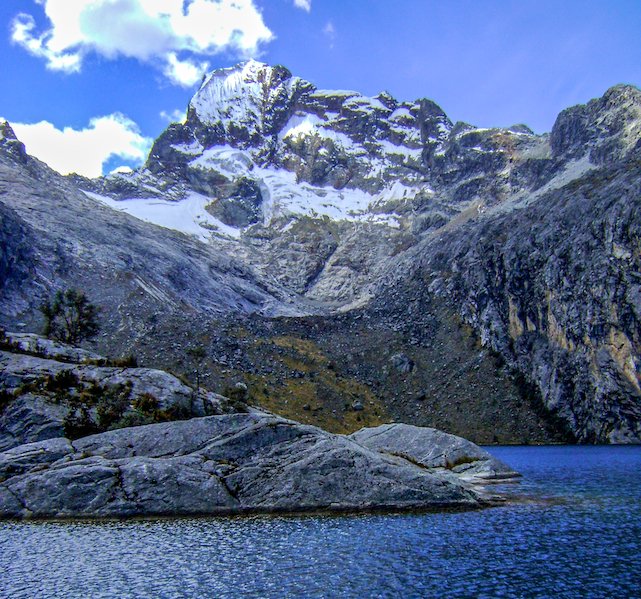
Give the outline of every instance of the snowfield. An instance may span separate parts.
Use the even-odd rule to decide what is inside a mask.
[[[194,236],[203,241],[208,241],[212,234],[212,230],[228,237],[236,238],[240,237],[240,231],[223,223],[208,213],[204,208],[211,202],[210,198],[196,193],[192,193],[182,201],[170,201],[159,198],[134,198],[122,200],[117,200],[91,192],[84,191],[85,195],[115,210],[121,211],[146,222]]]

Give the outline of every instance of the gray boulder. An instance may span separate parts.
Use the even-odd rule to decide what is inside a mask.
[[[84,361],[107,361],[104,357],[96,353],[77,347],[69,345],[31,333],[27,333],[5,332],[5,339],[10,343],[14,345],[18,351],[31,352],[45,358],[62,361],[73,362],[78,363]]]
[[[247,414],[232,414],[116,430],[73,441],[55,439],[21,446],[0,454],[0,518],[78,517],[116,517],[150,515],[220,514],[255,512],[295,512],[309,510],[340,511],[349,510],[439,508],[469,508],[484,505],[484,499],[468,485],[394,455],[386,455],[348,438],[267,414],[255,412]]]
[[[9,448],[28,443],[64,436],[63,423],[67,410],[64,406],[49,402],[43,397],[28,393],[13,400],[0,414],[0,451],[4,451]]]
[[[376,450],[386,454],[401,457],[428,469],[446,469],[461,479],[472,482],[502,481],[519,477],[518,473],[483,449],[466,439],[431,428],[398,423],[393,423],[371,428],[364,428],[350,435],[351,439],[370,449]]]
[[[394,368],[396,368],[399,372],[407,374],[411,372],[414,368],[414,363],[406,354],[402,353],[398,353],[391,356],[390,361]]]
[[[71,371],[79,380],[106,386],[110,386],[130,383],[132,387],[132,398],[146,393],[154,396],[158,401],[161,409],[177,406],[193,411],[195,415],[203,415],[205,411],[204,405],[213,410],[225,399],[214,393],[202,391],[198,401],[194,401],[194,390],[169,373],[157,369],[96,366],[88,364],[71,364],[33,356],[0,351],[0,388],[15,389],[26,383],[34,382],[47,376],[54,376],[64,371]]]

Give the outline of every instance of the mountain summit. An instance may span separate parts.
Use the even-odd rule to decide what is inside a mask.
[[[638,139],[639,91],[631,86],[616,86],[600,100],[562,112],[550,135],[534,135],[524,124],[508,128],[477,128],[461,122],[453,124],[441,108],[429,99],[401,103],[385,92],[371,99],[353,91],[320,90],[281,67],[250,61],[208,74],[189,105],[185,122],[172,124],[155,142],[144,168],[132,174],[117,174],[83,187],[115,199],[155,197],[171,200],[200,196],[200,225],[226,236],[237,236],[250,225],[270,225],[280,218],[329,216],[332,220],[363,221],[401,227],[408,225],[408,213],[413,212],[412,227],[427,228],[444,224],[453,214],[467,211],[472,205],[482,211],[515,197],[542,188],[563,171],[565,181],[610,158],[626,156]]]

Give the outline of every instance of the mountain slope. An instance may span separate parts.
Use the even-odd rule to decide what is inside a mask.
[[[118,347],[132,346],[155,364],[193,369],[184,349],[197,342],[207,347],[206,365],[218,380],[244,378],[256,387],[258,400],[293,417],[343,430],[366,418],[369,425],[391,417],[449,429],[478,441],[545,441],[573,438],[586,442],[641,442],[639,243],[639,157],[641,153],[641,91],[631,86],[614,86],[601,98],[561,112],[550,135],[534,135],[524,124],[505,129],[481,129],[454,122],[432,101],[401,102],[384,93],[370,99],[352,91],[323,91],[285,70],[252,61],[208,74],[189,106],[185,122],[173,124],[159,137],[142,169],[94,180],[73,176],[64,180],[27,156],[6,128],[0,143],[0,194],[4,322],[20,317],[32,329],[37,320],[29,316],[48,288],[74,284],[105,300],[108,341]],[[286,385],[294,396],[291,405],[272,406],[272,391]],[[350,406],[355,402],[367,407],[364,414]],[[309,376],[304,385],[290,380]]]
[[[0,257],[3,318],[31,316],[40,299],[53,287],[74,286],[84,289],[93,297],[118,310],[120,319],[134,319],[168,311],[204,312],[212,314],[260,312],[278,314],[296,312],[288,293],[266,281],[245,265],[228,255],[216,252],[189,236],[147,224],[124,213],[106,208],[89,199],[67,180],[25,153],[6,124],[0,143],[0,209],[3,217],[1,230],[2,250]]]
[[[483,339],[540,389],[547,406],[567,421],[579,440],[591,442],[623,442],[641,439],[641,390],[640,386],[641,310],[641,155],[614,166],[597,169],[568,185],[549,192],[525,208],[462,229],[442,238],[436,251],[427,251],[419,270],[432,278],[431,287],[449,298]]]

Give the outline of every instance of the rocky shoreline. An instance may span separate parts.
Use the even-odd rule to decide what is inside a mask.
[[[495,504],[498,498],[484,491],[485,483],[518,477],[517,473],[468,440],[433,429],[401,424],[390,424],[361,430],[349,436],[330,433],[317,427],[306,425],[202,391],[206,404],[190,401],[196,392],[167,373],[140,368],[87,365],[87,355],[74,356],[82,362],[74,364],[63,346],[49,345],[40,357],[19,352],[31,351],[22,344],[16,352],[2,351],[0,383],[7,399],[0,416],[0,432],[5,445],[0,455],[0,519],[75,518],[111,518],[261,513],[336,512],[394,510],[471,509]],[[106,425],[103,415],[111,413],[105,400],[122,402],[120,420],[111,422],[113,430],[70,438],[69,413],[92,397],[87,385],[97,383],[102,399],[85,404],[86,416]],[[184,419],[125,427],[154,398],[157,414],[166,417],[171,406],[207,405],[211,415],[203,416],[201,408],[182,414]],[[127,389],[127,395],[114,395],[106,383],[114,377]]]

